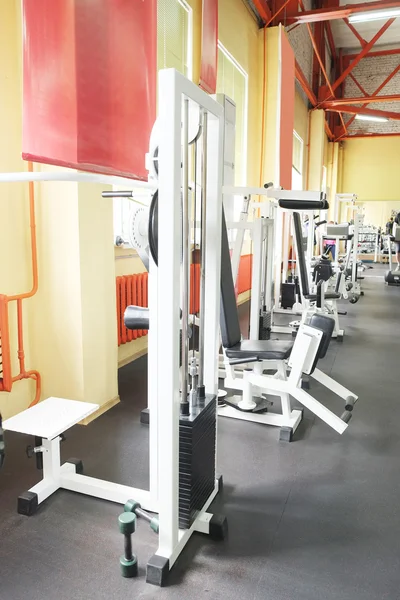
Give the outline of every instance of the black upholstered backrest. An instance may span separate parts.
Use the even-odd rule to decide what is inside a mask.
[[[328,349],[329,345],[335,326],[335,322],[333,318],[323,314],[319,313],[314,313],[311,318],[309,322],[309,326],[314,327],[322,331],[323,335],[318,351],[316,359],[324,358]]]
[[[220,323],[222,343],[224,348],[230,348],[241,341],[241,334],[238,315],[232,272],[230,253],[224,210],[222,210],[221,263],[221,294],[220,317]]]
[[[310,294],[309,287],[305,257],[302,241],[302,227],[301,222],[300,213],[296,212],[293,212],[294,234],[295,241],[296,247],[296,257],[299,270],[301,286],[302,295],[306,297]],[[310,227],[314,226],[310,221],[309,226]]]

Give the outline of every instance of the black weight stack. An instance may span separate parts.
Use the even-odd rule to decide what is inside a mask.
[[[192,407],[191,416],[180,416],[179,427],[179,527],[183,529],[190,528],[199,511],[201,510],[214,488],[216,476],[215,471],[216,439],[216,396],[206,394],[206,398],[198,401],[200,405]]]

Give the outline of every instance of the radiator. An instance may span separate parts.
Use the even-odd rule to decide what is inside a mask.
[[[252,262],[253,254],[248,254],[246,255],[242,255],[240,259],[238,275],[236,289],[238,295],[252,289],[251,288],[252,278]]]
[[[126,328],[124,324],[124,314],[125,310],[128,305],[134,305],[148,307],[148,272],[116,277],[116,284],[117,313],[118,343],[119,346],[141,337],[147,334],[147,330],[141,330],[133,331]]]
[[[8,310],[7,297],[0,295],[0,391],[4,391],[8,392],[11,391],[12,383],[11,367],[10,350],[9,335]]]
[[[132,331],[127,329],[124,324],[124,314],[125,310],[128,305],[134,305],[148,307],[148,272],[116,277],[117,320],[118,334],[118,346],[125,344],[142,336],[147,335],[147,330]],[[200,265],[197,263],[192,263],[190,267],[190,314],[198,314],[200,309]],[[238,278],[238,294],[251,289],[251,277],[252,255],[243,255],[240,262]]]

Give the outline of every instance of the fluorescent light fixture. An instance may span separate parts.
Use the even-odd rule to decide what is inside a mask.
[[[400,17],[400,8],[393,8],[395,9],[381,10],[366,12],[362,12],[351,15],[348,18],[349,22],[354,23],[360,23],[393,18]]]
[[[356,120],[366,121],[379,122],[386,122],[390,119],[383,117],[369,115],[357,114],[356,116]]]

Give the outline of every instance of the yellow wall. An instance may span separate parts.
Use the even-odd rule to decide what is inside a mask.
[[[344,156],[343,167],[342,192],[356,193],[360,201],[370,200],[391,201],[400,200],[399,172],[400,164],[400,135],[395,137],[367,138],[359,138],[352,140],[345,140],[344,145]]]
[[[258,26],[254,18],[242,0],[219,0],[219,40],[238,62],[248,75],[248,134],[247,181],[248,185],[259,185],[259,178],[261,139],[261,83],[259,79],[259,55]]]
[[[22,131],[21,114],[22,109],[21,96],[21,57],[19,48],[21,43],[20,10],[20,3],[8,0],[3,0],[7,5],[6,9],[2,4],[0,24],[0,127],[2,143],[0,145],[0,171],[21,171],[25,169],[20,153]],[[0,184],[0,221],[1,225],[0,246],[0,293],[9,295],[28,291],[32,285],[30,257],[28,197],[26,184]],[[23,381],[15,384],[11,393],[0,393],[0,412],[6,417],[26,407],[27,399],[34,399],[34,382]],[[11,350],[13,361],[13,376],[18,373],[16,333],[15,302],[9,307]],[[26,367],[32,365],[29,339],[26,335],[25,341]],[[24,318],[27,330],[29,327],[28,300],[24,304]]]
[[[364,224],[372,225],[380,227],[384,227],[392,215],[392,211],[400,212],[400,199],[397,201],[367,201],[363,203],[363,214],[365,215]]]
[[[39,289],[35,297],[23,301],[24,315],[24,344],[27,369],[37,369],[42,377],[42,398],[57,395],[104,405],[117,400],[117,342],[115,292],[115,267],[112,220],[113,216],[112,201],[103,201],[100,195],[105,186],[71,183],[42,183],[35,186],[38,247]],[[16,0],[4,0],[0,28],[0,128],[3,140],[8,142],[0,145],[0,170],[4,172],[23,171],[27,166],[21,159],[22,106],[22,40],[20,2]],[[29,290],[32,284],[28,194],[28,184],[0,184],[0,221],[2,225],[0,240],[0,293],[11,295]],[[30,381],[15,382],[11,393],[0,393],[0,409],[5,419],[28,407],[34,396],[34,383]],[[13,375],[18,374],[15,309],[14,302],[10,307],[10,333]],[[37,166],[39,170],[56,170],[52,167]]]

